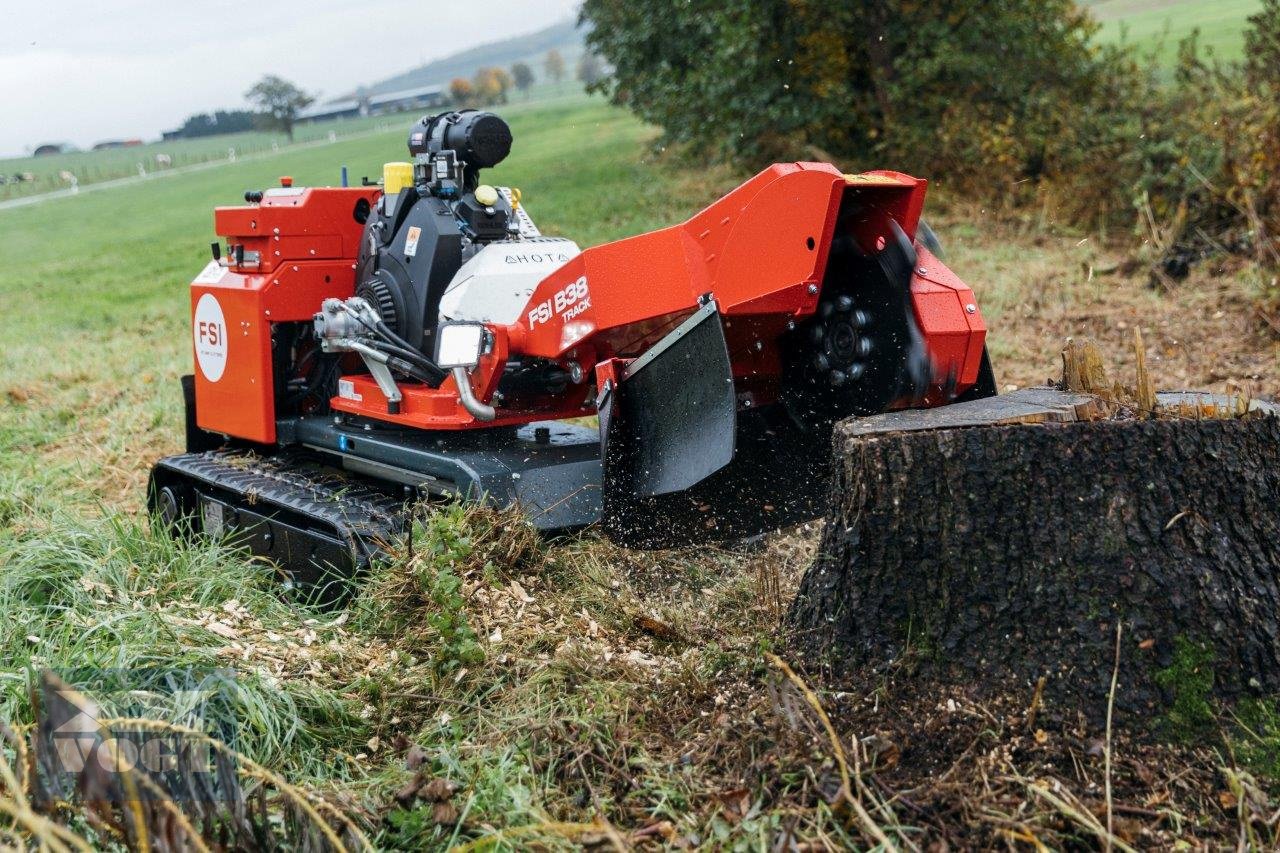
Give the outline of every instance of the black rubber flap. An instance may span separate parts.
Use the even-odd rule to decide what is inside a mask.
[[[618,483],[628,483],[635,497],[649,497],[687,490],[729,464],[735,455],[736,401],[726,340],[715,303],[710,301],[627,368],[619,389],[610,402],[613,416],[603,421],[605,447],[622,440],[611,460],[606,449],[606,477],[619,476]]]
[[[605,384],[598,402],[602,446],[604,531],[615,541],[628,547],[659,548],[743,538],[815,517],[821,510],[830,435],[816,436],[796,429],[781,411],[737,411],[721,320],[710,303],[633,365],[618,389]]]

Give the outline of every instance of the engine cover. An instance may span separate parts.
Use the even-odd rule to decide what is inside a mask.
[[[447,200],[431,197],[420,197],[412,187],[392,196],[384,196],[371,213],[365,227],[356,269],[356,294],[376,306],[391,329],[412,345],[426,352],[432,352],[434,331],[438,321],[440,298],[464,260],[465,241],[462,226]]]
[[[439,302],[440,315],[444,319],[512,325],[517,321],[539,283],[548,275],[581,253],[577,244],[567,239],[537,237],[531,239],[493,243],[485,246],[461,267],[448,285]]]

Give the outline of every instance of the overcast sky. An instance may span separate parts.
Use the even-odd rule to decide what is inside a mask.
[[[18,0],[4,3],[0,23],[0,156],[18,155],[42,141],[68,141],[84,147],[105,138],[156,137],[194,112],[244,106],[243,92],[265,73],[276,73],[313,92],[332,97],[471,46],[541,29],[574,15],[580,0],[488,0],[482,4],[435,0],[256,0]]]

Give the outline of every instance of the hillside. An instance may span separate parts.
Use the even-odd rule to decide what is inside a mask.
[[[367,87],[367,94],[377,94],[424,86],[445,84],[454,77],[471,77],[480,67],[491,66],[509,67],[516,62],[524,61],[530,64],[540,79],[542,72],[542,61],[549,50],[556,49],[565,57],[567,67],[571,70],[582,50],[582,34],[574,20],[569,19],[526,35],[476,46],[377,82]]]

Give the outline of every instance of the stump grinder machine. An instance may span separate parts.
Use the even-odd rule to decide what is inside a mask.
[[[190,284],[194,374],[183,378],[187,452],[159,460],[150,476],[149,507],[161,522],[189,533],[236,536],[298,583],[359,572],[428,500],[458,498],[519,506],[534,526],[550,534],[600,524],[609,537],[633,547],[651,547],[748,536],[815,517],[823,507],[832,423],[843,418],[995,394],[982,317],[971,289],[945,266],[921,216],[927,182],[891,170],[848,175],[822,162],[774,164],[682,224],[586,249],[540,232],[516,189],[482,183],[480,171],[503,162],[514,141],[508,125],[493,113],[463,110],[422,118],[408,133],[411,162],[386,164],[381,181],[329,188],[282,185],[245,194],[246,205],[216,208],[212,258]]]

